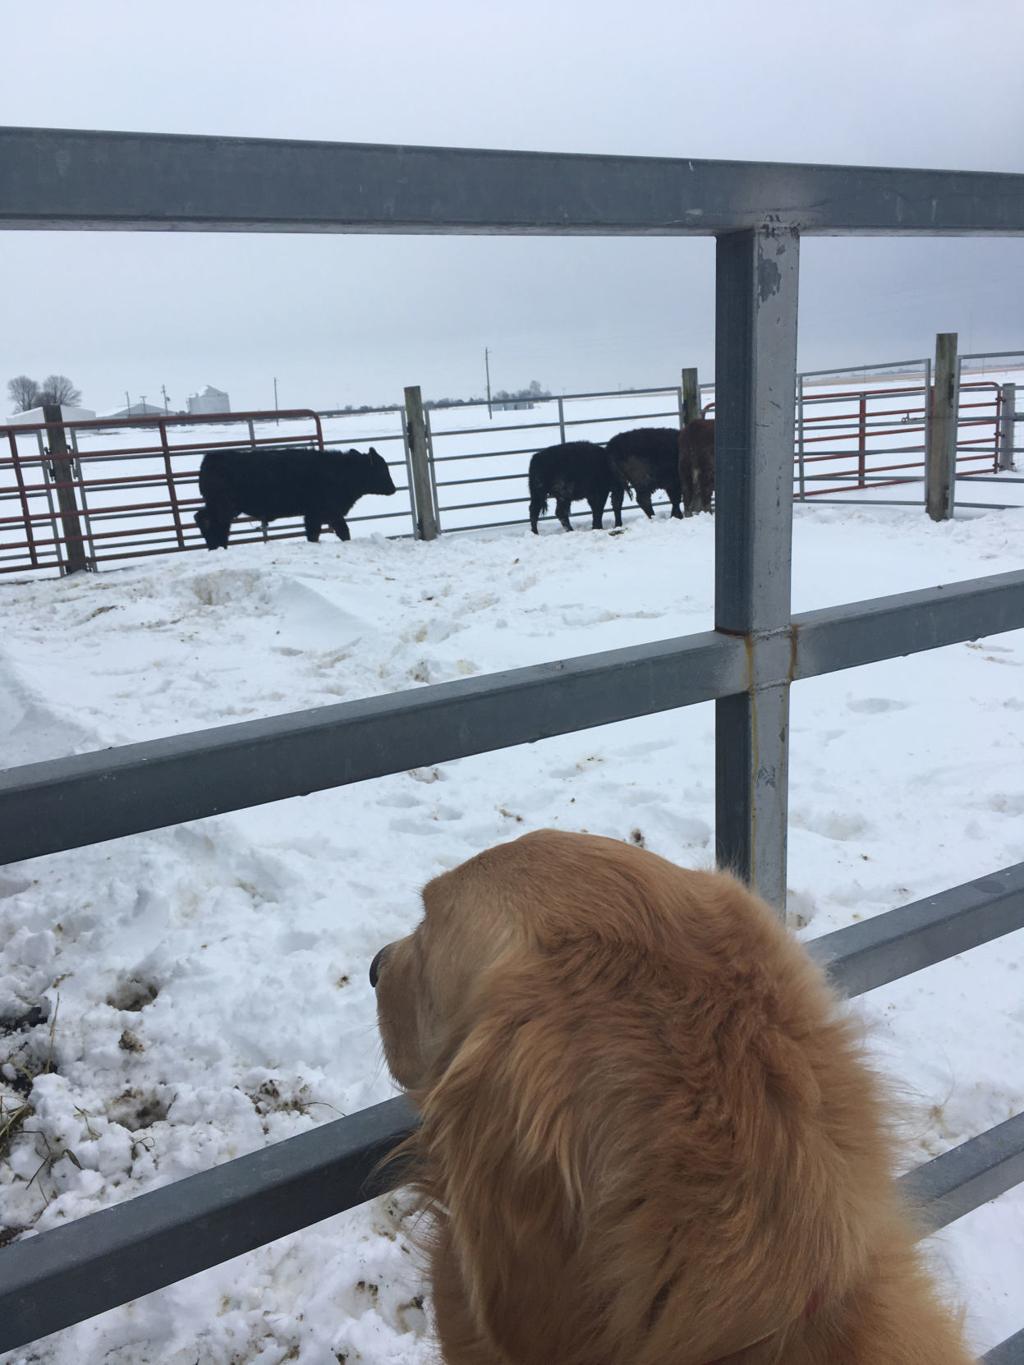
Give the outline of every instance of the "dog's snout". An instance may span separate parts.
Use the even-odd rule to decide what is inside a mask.
[[[375,989],[378,983],[382,963],[390,945],[385,945],[374,957],[370,965],[369,972],[369,978],[371,987]]]

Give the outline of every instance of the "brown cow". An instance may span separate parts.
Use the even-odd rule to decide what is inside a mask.
[[[715,479],[715,421],[701,418],[690,422],[681,430],[679,440],[679,475],[686,518],[704,511],[711,513]]]

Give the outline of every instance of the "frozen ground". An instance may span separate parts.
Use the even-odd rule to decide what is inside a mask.
[[[557,825],[635,839],[683,864],[709,865],[713,852],[713,710],[707,705],[0,869],[0,1019],[42,1006],[50,1020],[0,1038],[7,1111],[26,1100],[34,1109],[0,1161],[0,1224],[45,1229],[391,1095],[380,1056],[366,967],[375,949],[415,923],[419,884],[483,847],[536,826]],[[151,560],[119,572],[0,586],[0,752],[10,765],[704,629],[711,623],[713,525],[707,519],[630,524],[622,535],[501,532],[448,537],[429,545],[362,537],[348,544],[291,542]],[[794,690],[790,910],[808,938],[1024,858],[1024,632],[802,683]],[[174,1365],[349,1361],[421,1365],[433,1359],[420,1275],[398,1199],[366,1206],[5,1358],[9,1361]],[[914,1165],[1024,1108],[1023,945],[1018,934],[856,1001],[882,1061],[910,1105],[905,1164]],[[1024,519],[1014,510],[932,527],[919,512],[874,507],[797,508],[794,597],[799,610],[1020,567]],[[1022,1326],[1024,1191],[1019,1190],[959,1222],[931,1244],[969,1308],[972,1336],[982,1350]]]

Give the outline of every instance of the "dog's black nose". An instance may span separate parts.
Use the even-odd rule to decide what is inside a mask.
[[[387,950],[387,945],[375,955],[370,965],[369,972],[369,978],[371,987],[375,989],[378,983],[381,965]]]

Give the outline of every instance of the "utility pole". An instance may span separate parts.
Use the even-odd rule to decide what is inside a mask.
[[[130,417],[131,415],[131,404],[129,395],[128,391],[125,391],[126,409],[126,415]]]
[[[141,397],[141,415],[145,416],[146,410],[146,395],[142,394]]]
[[[161,385],[161,390],[164,402],[165,412],[169,414],[169,399],[167,394],[165,385]]]
[[[488,412],[489,420],[493,415],[492,411],[491,390],[491,386],[489,366],[489,349],[485,347],[485,366],[486,376],[487,398]]]
[[[275,376],[273,380],[274,393],[275,422],[279,424],[279,419],[276,415],[278,411],[278,396],[277,379]]]

